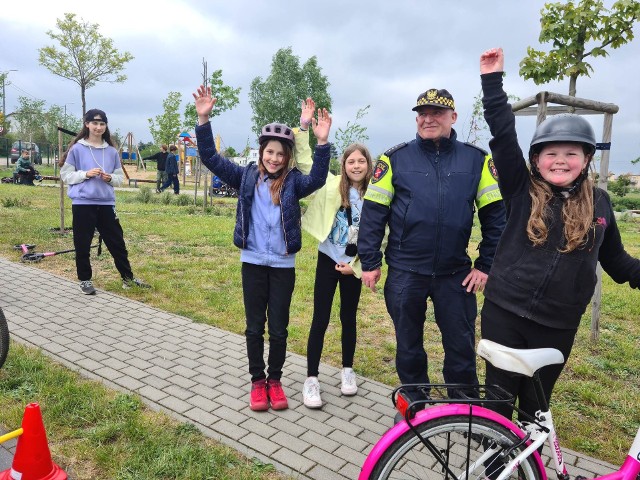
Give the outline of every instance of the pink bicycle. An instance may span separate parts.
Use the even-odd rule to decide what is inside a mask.
[[[569,480],[562,453],[555,431],[549,406],[545,405],[527,422],[512,421],[483,406],[498,402],[513,404],[513,398],[497,386],[476,386],[445,384],[427,384],[423,385],[403,385],[395,390],[392,398],[397,409],[404,415],[405,419],[386,432],[369,453],[358,480],[397,479],[447,479],[456,480],[479,479],[502,480],[506,479],[547,480],[547,475],[538,450],[547,441],[558,480]],[[546,365],[562,363],[564,357],[558,350],[550,348],[522,350],[509,348],[484,339],[479,342],[477,354],[498,368],[531,377],[540,398],[545,399],[537,372]],[[640,480],[640,427],[626,459],[618,471],[598,478],[608,480]],[[423,392],[422,399],[409,401],[417,397],[416,392]]]

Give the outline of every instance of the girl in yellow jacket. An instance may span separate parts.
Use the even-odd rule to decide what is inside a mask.
[[[356,375],[352,369],[356,342],[356,314],[362,286],[360,278],[361,270],[356,252],[357,234],[364,195],[373,171],[371,154],[363,144],[353,144],[346,148],[341,158],[341,174],[336,176],[330,174],[325,185],[315,194],[302,219],[302,227],[319,241],[314,293],[314,312],[307,347],[307,377],[303,389],[303,403],[309,408],[320,408],[322,403],[318,378],[318,370],[326,331],[329,323],[331,310],[336,287],[340,285],[340,317],[342,328],[342,360],[341,391],[343,395],[355,395],[357,391]],[[296,140],[298,168],[304,173],[311,164],[305,164],[312,156],[304,152],[304,136],[300,135]],[[308,124],[305,113],[314,111],[314,105],[307,105],[300,120],[303,127]]]

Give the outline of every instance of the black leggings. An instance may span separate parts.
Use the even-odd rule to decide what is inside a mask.
[[[340,319],[342,326],[342,361],[343,367],[352,368],[356,343],[356,315],[362,287],[362,281],[353,275],[344,275],[335,269],[336,263],[328,256],[319,251],[316,272],[314,292],[314,313],[308,340],[307,351],[307,376],[318,376],[319,365],[322,352],[325,334],[329,324],[334,295],[338,283],[340,287]]]
[[[551,365],[542,368],[539,373],[547,403],[549,403],[554,386],[564,367],[572,349],[577,329],[556,329],[539,324],[529,319],[517,316],[510,312],[485,299],[481,314],[481,328],[482,338],[490,340],[511,348],[529,349],[536,348],[555,348],[561,351],[564,357],[564,363]],[[519,408],[528,414],[534,416],[536,411],[540,409],[531,378],[501,370],[486,362],[486,384],[497,384],[513,395],[518,399]],[[511,419],[513,410],[506,405],[488,407]]]

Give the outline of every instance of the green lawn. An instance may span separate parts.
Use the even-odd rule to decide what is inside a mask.
[[[135,274],[152,284],[153,290],[121,291],[118,274],[108,254],[94,263],[96,285],[200,322],[242,334],[244,326],[238,250],[231,244],[235,213],[235,200],[215,200],[213,207],[193,206],[193,196],[156,195],[143,188],[138,193],[118,192],[117,205]],[[562,445],[619,464],[624,458],[640,422],[640,304],[637,291],[615,284],[605,274],[600,339],[595,345],[590,342],[590,307],[584,317],[573,353],[556,389],[552,404]],[[60,224],[59,189],[2,185],[0,189],[0,255],[17,261],[20,255],[11,248],[18,243],[33,243],[46,250],[72,249],[72,238],[50,230]],[[359,318],[355,369],[360,374],[391,385],[398,384],[394,366],[395,344],[392,326],[380,288],[376,294],[363,289]],[[292,303],[289,349],[304,356],[312,313],[316,242],[305,233],[302,251],[298,254],[296,287]],[[10,385],[8,371],[0,371],[0,425],[12,429],[16,418],[5,416],[5,410],[22,408],[27,396],[17,395]],[[440,382],[443,352],[430,307],[425,341],[430,357],[430,377]],[[340,331],[336,301],[321,360],[340,367]],[[72,254],[48,258],[36,266],[75,280],[74,260]],[[630,220],[620,223],[623,239],[631,255],[640,256],[640,223]],[[65,457],[96,456],[95,446],[72,448],[73,441],[64,441],[59,448]],[[70,201],[65,199],[65,221],[68,227],[71,221]],[[9,370],[17,355],[30,355],[34,353],[11,352]],[[480,234],[476,228],[472,241],[477,243]],[[139,403],[133,396],[125,401]],[[111,420],[108,428],[117,429]],[[473,244],[469,250],[474,256],[475,248]],[[55,424],[50,429],[57,435]],[[44,364],[54,363],[42,358]]]

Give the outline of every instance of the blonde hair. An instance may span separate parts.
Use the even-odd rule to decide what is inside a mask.
[[[364,144],[355,143],[348,146],[344,151],[341,158],[341,178],[339,186],[339,189],[341,197],[341,205],[346,208],[350,206],[349,191],[351,186],[351,182],[347,175],[345,166],[347,158],[356,151],[358,151],[367,159],[367,172],[363,181],[358,187],[359,194],[362,199],[365,193],[373,172],[373,166],[371,154]]]
[[[593,180],[587,175],[580,186],[577,192],[564,200],[562,208],[562,217],[564,236],[566,243],[564,248],[557,247],[561,253],[568,253],[574,250],[585,246],[588,240],[588,232],[592,228],[594,212],[593,187]],[[554,195],[550,185],[543,180],[532,176],[529,194],[532,200],[532,207],[527,226],[527,236],[534,246],[540,246],[547,242],[548,235],[548,225],[550,213],[549,205]]]

